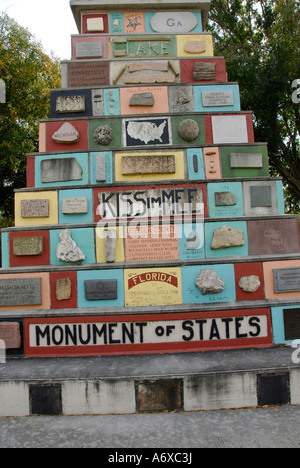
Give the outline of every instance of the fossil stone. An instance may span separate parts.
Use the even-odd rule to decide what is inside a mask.
[[[251,275],[253,276],[243,277],[241,278],[239,282],[239,287],[245,292],[251,293],[255,293],[260,288],[261,284],[259,277],[255,275]]]
[[[245,240],[243,231],[238,230],[227,226],[223,226],[219,229],[214,230],[213,236],[211,244],[211,249],[214,250],[222,249],[232,247],[245,245]]]
[[[107,263],[111,263],[115,262],[116,245],[117,239],[117,234],[115,229],[110,229],[108,230],[104,230],[104,248],[106,261]]]
[[[195,120],[189,119],[182,121],[179,127],[178,132],[182,139],[188,142],[192,142],[197,139],[200,133],[200,129],[198,124]]]
[[[197,249],[200,245],[200,241],[198,233],[196,231],[192,231],[189,236],[186,242],[185,247],[188,250],[193,250]]]
[[[59,233],[59,237],[61,241],[58,245],[56,255],[57,253],[57,259],[62,262],[79,263],[85,260],[85,256],[81,250],[76,244],[72,238],[71,233],[69,229],[65,229]]]
[[[222,292],[224,290],[225,284],[224,282],[214,270],[208,269],[203,269],[200,273],[196,280],[196,286],[200,291],[202,295],[215,294]]]
[[[93,135],[95,140],[98,144],[103,146],[107,146],[112,142],[113,138],[113,133],[112,129],[109,126],[106,125],[99,127],[94,131],[94,135]]]

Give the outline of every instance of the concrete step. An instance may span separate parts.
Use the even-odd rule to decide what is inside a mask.
[[[300,365],[299,360],[300,350],[285,346],[272,348],[218,351],[197,353],[65,358],[40,358],[30,359],[10,358],[0,366],[0,416],[55,415],[111,414],[128,414],[148,412],[211,410],[287,404],[300,405]]]

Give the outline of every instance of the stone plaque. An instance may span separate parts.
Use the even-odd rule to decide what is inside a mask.
[[[189,12],[157,12],[151,19],[151,26],[154,31],[160,33],[171,33],[175,34],[186,33],[190,32],[198,26],[198,21],[196,17],[193,13]]]
[[[106,180],[106,154],[102,153],[104,154],[97,154],[96,157],[96,181],[99,182],[105,182]]]
[[[86,214],[88,211],[88,202],[87,198],[64,198],[66,199],[62,199],[62,213],[67,215],[70,214]]]
[[[24,218],[47,217],[49,217],[49,200],[47,199],[38,199],[34,200],[21,200],[21,217]]]
[[[102,280],[88,280],[84,282],[85,286],[85,296],[86,300],[90,301],[109,300],[116,300],[118,297],[117,284],[117,280]]]
[[[154,97],[152,93],[150,92],[146,92],[148,93],[138,93],[133,95],[130,100],[129,106],[135,107],[136,106],[149,107],[153,107],[154,105]]]
[[[41,162],[41,175],[42,183],[62,182],[67,181],[78,180],[82,180],[83,171],[81,167],[75,158],[63,158],[59,159],[46,159]]]
[[[231,168],[262,168],[263,166],[263,155],[260,153],[231,153],[230,156],[230,164]]]
[[[250,187],[250,191],[251,205],[252,208],[263,207],[272,207],[273,203],[272,202],[272,187],[270,186],[260,186],[256,185]]]
[[[133,37],[115,38],[112,45],[113,51],[113,56],[116,58],[123,57],[121,58],[143,57],[155,57],[153,58],[162,57],[169,57],[167,56],[176,57],[176,36],[170,37],[144,37],[137,38]]]
[[[32,237],[13,237],[13,254],[16,256],[26,256],[43,255],[43,237],[39,236]]]
[[[285,337],[286,340],[295,340],[300,338],[300,308],[294,308],[292,309],[284,309],[283,312],[284,323]]]
[[[102,57],[103,55],[103,47],[102,42],[81,42],[76,44],[76,58],[89,58]]]
[[[68,65],[68,88],[77,87],[87,87],[109,85],[109,62],[87,61],[89,62],[70,62]]]
[[[77,143],[79,140],[80,135],[74,126],[68,122],[65,122],[52,136],[52,141],[55,143],[60,144],[71,145]]]
[[[9,279],[0,279],[0,307],[11,306],[17,306],[38,305],[42,305],[42,291],[41,278],[13,278]]]
[[[78,113],[85,112],[86,109],[85,104],[85,97],[83,96],[78,95],[76,96],[60,96],[56,98],[56,112],[61,114],[68,113]]]
[[[277,269],[273,269],[274,285],[274,289],[275,293],[283,293],[296,292],[300,292],[300,267],[295,268]]]
[[[212,107],[233,106],[234,104],[233,95],[233,91],[215,91],[213,92],[202,92],[202,101],[203,107]]]
[[[8,349],[16,349],[20,348],[21,344],[20,325],[18,322],[0,322],[0,340],[3,340],[5,343],[5,348]]]
[[[298,253],[300,249],[299,238],[299,229],[298,220],[296,217],[295,219],[255,220],[248,221],[249,255],[269,255],[278,254]]]
[[[172,174],[176,172],[175,155],[159,155],[157,156],[136,156],[132,157],[128,156],[122,156],[122,175],[143,174],[161,174],[168,173]]]
[[[58,301],[69,300],[71,296],[72,287],[71,280],[68,278],[64,278],[62,279],[56,280],[56,298]]]
[[[135,227],[128,226],[125,239],[126,249],[126,262],[152,261],[156,261],[179,260],[178,231],[178,225],[168,225],[164,226],[154,225],[152,226],[139,226],[139,230]]]

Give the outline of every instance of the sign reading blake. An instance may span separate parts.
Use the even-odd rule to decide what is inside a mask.
[[[205,188],[201,185],[194,185],[190,186],[170,186],[158,188],[144,187],[122,188],[112,192],[106,191],[97,191],[99,204],[97,208],[96,216],[97,220],[102,219],[102,220],[123,219],[149,218],[172,217],[181,217],[196,216],[200,218],[204,216],[204,192]]]
[[[90,317],[78,317],[37,319],[25,319],[25,356],[77,356],[144,353],[199,351],[214,349],[226,349],[242,347],[265,346],[272,346],[271,315],[269,309],[256,310],[220,311],[207,314],[203,313],[194,313],[140,316]]]

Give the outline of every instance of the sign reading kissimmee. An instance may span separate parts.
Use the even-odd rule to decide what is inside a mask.
[[[272,346],[271,320],[269,308],[260,310],[230,311],[207,313],[199,313],[123,316],[99,317],[78,317],[39,319],[25,319],[25,350],[26,356],[77,356],[147,353],[197,351],[212,349],[226,349],[242,347],[263,346]]]

